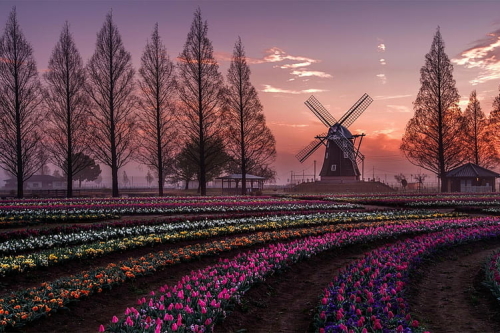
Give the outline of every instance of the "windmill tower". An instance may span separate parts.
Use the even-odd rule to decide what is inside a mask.
[[[359,134],[353,135],[348,129],[354,122],[367,108],[372,103],[373,99],[365,93],[342,117],[338,122],[313,95],[305,103],[308,108],[315,114],[328,129],[328,132],[316,136],[314,140],[296,155],[301,164],[322,145],[326,146],[324,162],[320,173],[321,181],[354,181],[359,180],[361,175],[358,165],[363,162],[364,156],[359,150],[363,136],[364,138],[365,134]]]

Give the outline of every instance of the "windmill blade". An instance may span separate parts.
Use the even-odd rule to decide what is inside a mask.
[[[364,161],[365,157],[360,151],[359,153],[359,149],[356,153],[356,160],[358,164],[362,163]]]
[[[324,133],[324,134],[316,136],[316,139],[314,140],[304,148],[297,154],[296,153],[296,158],[302,163],[320,147],[324,142],[326,138],[326,133]]]
[[[347,128],[364,112],[373,101],[373,100],[370,96],[365,93],[344,115],[340,120],[339,123],[340,124]]]
[[[305,105],[322,121],[325,126],[330,127],[337,123],[336,119],[334,118],[314,96],[312,96],[307,100],[305,101]]]

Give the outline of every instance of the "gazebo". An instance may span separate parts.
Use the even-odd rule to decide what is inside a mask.
[[[241,188],[240,183],[242,182],[243,174],[231,174],[216,178],[222,180],[222,193],[233,194],[241,194]],[[247,193],[249,194],[253,193],[257,191],[262,191],[264,182],[266,179],[265,177],[255,176],[257,175],[246,174],[246,185]]]
[[[468,163],[451,170],[445,174],[448,182],[448,192],[495,192],[495,179],[500,177],[500,174],[472,163]]]

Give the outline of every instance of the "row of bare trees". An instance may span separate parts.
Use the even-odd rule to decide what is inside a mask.
[[[201,11],[197,10],[184,46],[176,64],[171,60],[159,35],[157,23],[142,55],[138,81],[131,60],[131,54],[125,49],[111,13],[107,14],[104,24],[97,36],[95,52],[85,65],[75,45],[69,26],[66,22],[50,59],[47,72],[43,74],[44,85],[40,82],[31,46],[26,40],[19,26],[15,8],[10,15],[0,43],[0,167],[17,179],[17,196],[23,198],[23,185],[39,168],[41,155],[61,169],[67,178],[67,195],[72,197],[72,184],[75,176],[89,164],[88,154],[110,168],[112,176],[112,196],[118,196],[118,170],[134,159],[145,164],[158,178],[159,195],[163,195],[163,187],[167,176],[174,175],[183,180],[198,179],[201,194],[206,195],[206,182],[222,171],[237,172],[243,174],[242,193],[246,193],[245,175],[249,173],[273,176],[271,165],[276,155],[274,136],[266,125],[263,109],[255,89],[250,81],[250,73],[241,39],[236,42],[233,55],[225,84],[214,56],[212,44],[208,37],[208,23],[202,20]]]
[[[500,161],[500,138],[497,134],[500,127],[500,94],[495,98],[488,118],[483,112],[475,90],[471,92],[468,104],[463,113],[459,106],[460,98],[453,75],[453,67],[444,50],[444,42],[438,28],[433,40],[430,51],[425,57],[425,63],[420,72],[421,76],[420,80],[421,86],[414,104],[415,115],[407,124],[400,148],[410,162],[437,175],[441,182],[441,191],[446,191],[448,187],[445,175],[449,171],[466,162],[470,162],[486,168],[495,167]]]

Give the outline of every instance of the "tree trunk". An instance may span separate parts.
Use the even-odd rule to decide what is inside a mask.
[[[160,176],[158,180],[158,194],[161,198],[164,194],[164,185],[163,176],[162,172],[160,172]]]
[[[69,172],[67,175],[67,182],[66,197],[68,198],[72,198],[73,196],[73,185],[72,176]]]
[[[116,162],[114,167],[112,167],[112,197],[119,197],[118,180],[118,169],[116,166]]]

